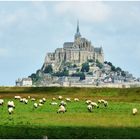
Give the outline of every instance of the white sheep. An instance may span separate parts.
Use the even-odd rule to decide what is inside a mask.
[[[74,98],[74,101],[78,102],[80,100],[78,98]]]
[[[65,101],[61,101],[59,106],[63,105],[64,106],[68,105],[67,104]]]
[[[97,100],[99,101],[97,102],[101,104],[102,101],[101,100]]]
[[[39,104],[35,103],[33,104],[34,108],[37,108],[39,106],[37,105]]]
[[[86,104],[89,104],[93,101],[90,100],[86,100]]]
[[[50,104],[53,105],[57,105],[59,103],[55,102],[51,102]]]
[[[57,99],[55,98],[54,96],[52,99],[53,101]]]
[[[100,102],[103,103],[106,101],[102,99],[101,98]]]
[[[42,99],[40,99],[39,102],[41,104],[43,104],[44,103]]]
[[[107,107],[108,106],[108,102],[106,101],[104,101],[104,106]]]
[[[20,98],[20,102],[23,102],[23,100],[24,99]]]
[[[68,102],[71,102],[71,99],[70,98],[66,98],[67,103]]]
[[[26,100],[25,98],[24,103],[27,104],[28,102],[27,98]]]
[[[93,108],[91,104],[90,103],[87,107],[88,111],[91,112]]]
[[[22,102],[24,102],[24,104],[27,99],[26,98],[22,98]]]
[[[92,102],[89,104],[93,106],[91,107],[95,107],[99,108],[99,106],[96,102]]]
[[[15,108],[15,105],[13,101],[8,101],[7,105],[9,109],[11,107],[14,108]]]
[[[61,96],[59,96],[58,99],[61,100],[64,98]]]
[[[67,111],[65,107],[62,105],[61,105],[58,110],[57,113],[62,113],[60,112],[65,113]]]
[[[108,106],[108,102],[106,100],[100,99],[102,100],[98,100],[98,103],[103,103],[106,108]]]
[[[22,102],[26,104],[28,103],[28,100],[25,98],[20,98],[20,102]]]
[[[31,98],[31,101],[35,101],[36,99],[35,98]]]
[[[0,99],[0,105],[3,105],[4,104],[4,100],[2,99]]]
[[[46,102],[46,98],[42,98],[43,102]]]
[[[21,96],[16,96],[13,98],[17,99],[21,99]]]
[[[28,96],[28,100],[29,99],[32,97]]]
[[[38,104],[39,106],[43,106],[43,104],[41,103]]]
[[[137,108],[133,108],[132,110],[132,114],[135,115],[139,112],[138,111]]]
[[[12,114],[14,111],[13,107],[9,107],[8,110],[9,114]]]

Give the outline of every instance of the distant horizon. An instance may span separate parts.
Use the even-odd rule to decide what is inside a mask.
[[[11,2],[5,1],[0,1],[0,43],[1,41],[0,50],[0,59],[1,71],[0,75],[1,79],[0,82],[0,86],[15,86],[15,81],[19,78],[27,77],[42,67],[47,52],[53,52],[57,48],[62,48],[64,42],[69,42],[74,40],[74,35],[76,31],[77,20],[79,20],[80,31],[81,35],[91,41],[94,47],[98,47],[102,46],[104,52],[105,60],[110,62],[117,67],[120,67],[122,70],[127,71],[137,78],[140,77],[139,69],[140,67],[140,57],[139,53],[140,51],[140,39],[139,41],[140,30],[139,26],[140,22],[140,1],[131,1],[123,2],[119,1],[115,2],[111,1],[107,2],[101,1],[90,1],[86,2],[80,1],[73,1],[69,2],[63,1],[20,1],[22,2],[17,1]]]

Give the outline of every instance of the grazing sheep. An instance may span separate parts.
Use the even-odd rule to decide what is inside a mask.
[[[133,108],[132,110],[132,114],[135,115],[139,112],[138,111],[137,108]]]
[[[0,105],[3,105],[4,104],[4,100],[2,99],[0,99]]]
[[[8,113],[11,114],[15,111],[14,110],[13,107],[9,107],[8,109]]]
[[[67,111],[63,105],[61,105],[57,112],[58,113],[62,113],[60,112],[65,113]]]
[[[28,100],[25,98],[20,98],[20,102],[22,102],[26,104],[28,103]]]
[[[31,98],[31,101],[35,101],[36,99],[35,98]]]
[[[70,98],[66,98],[67,103],[68,102],[71,102],[71,99]]]
[[[101,104],[102,101],[101,100],[97,100],[99,101],[97,102]]]
[[[37,108],[39,106],[37,105],[39,104],[35,103],[33,104],[34,108]]]
[[[11,107],[14,108],[15,108],[15,105],[13,101],[8,101],[7,105],[9,109]]]
[[[108,106],[108,102],[106,101],[104,101],[104,106],[107,107]]]
[[[39,106],[43,106],[43,104],[41,103],[38,104]]]
[[[86,104],[89,104],[93,101],[90,100],[86,100]]]
[[[32,97],[28,96],[28,100],[29,99]]]
[[[21,99],[21,97],[20,96],[16,96],[13,98],[17,99]]]
[[[24,99],[20,98],[20,102],[23,102],[23,100]]]
[[[52,99],[53,101],[57,99],[55,98],[54,96]]]
[[[57,105],[59,103],[55,102],[51,102],[50,104],[53,105]]]
[[[91,112],[92,112],[93,107],[92,106],[90,103],[87,107],[88,111]]]
[[[24,103],[27,104],[28,102],[27,98],[26,100],[25,98]]]
[[[59,106],[62,106],[60,105],[65,106],[68,104],[64,101],[61,101]]]
[[[77,98],[73,98],[75,99],[73,100],[78,102],[80,100]]]
[[[26,103],[24,102],[28,99],[24,98],[20,98],[20,102]]]
[[[42,98],[43,102],[46,102],[46,98]]]
[[[102,104],[103,103],[106,101],[102,99],[100,100]]]
[[[92,102],[89,104],[93,106],[91,107],[95,107],[99,108],[99,106],[96,102]]]
[[[44,104],[43,100],[41,98],[39,101],[40,104]]]
[[[99,104],[103,103],[106,108],[108,106],[108,102],[106,100],[100,99],[102,100],[98,100],[98,103],[101,103]]]
[[[22,98],[22,100],[24,103],[27,99],[26,98]]]
[[[59,96],[58,99],[61,100],[64,98],[61,96]]]

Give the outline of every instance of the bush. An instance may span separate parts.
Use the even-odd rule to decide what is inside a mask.
[[[88,72],[89,70],[89,64],[87,62],[82,64],[81,72]]]
[[[100,68],[100,70],[103,66],[102,62],[101,64],[97,59],[96,61],[96,66]]]
[[[75,73],[70,76],[75,77],[80,77],[80,80],[84,80],[85,78],[85,74],[82,72],[78,72],[80,73]]]
[[[45,68],[44,73],[52,73],[53,72],[52,65],[47,65]]]

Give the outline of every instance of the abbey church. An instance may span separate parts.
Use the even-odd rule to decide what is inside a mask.
[[[53,68],[53,70],[58,71],[62,63],[66,63],[69,62],[77,65],[81,65],[83,63],[88,61],[86,60],[91,60],[91,59],[95,61],[97,60],[101,63],[105,62],[104,61],[104,55],[102,47],[96,48],[92,45],[91,41],[90,41],[85,38],[81,36],[79,28],[79,23],[78,21],[76,32],[74,38],[74,42],[66,42],[63,44],[63,48],[58,48],[52,53],[47,53],[46,58],[45,56],[44,68],[47,65],[51,64]]]

